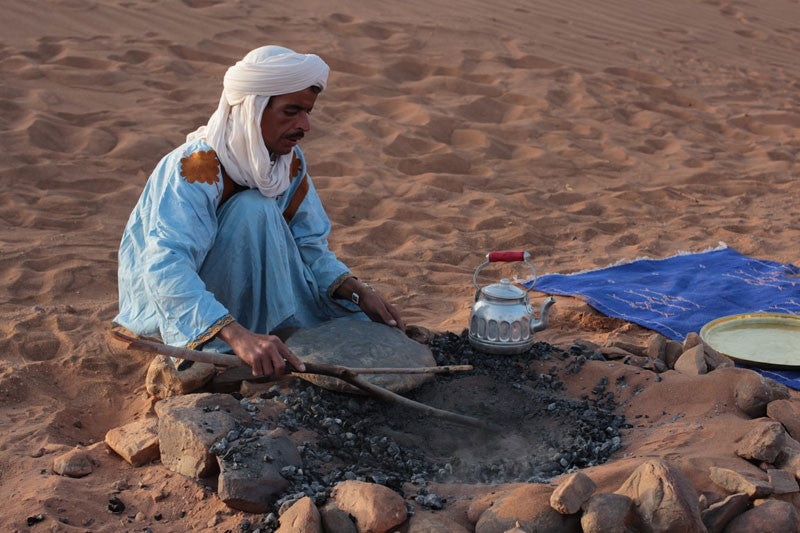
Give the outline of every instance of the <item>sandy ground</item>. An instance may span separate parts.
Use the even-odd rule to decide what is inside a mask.
[[[145,495],[148,488],[165,486],[173,495],[154,531],[201,529],[224,506],[191,483],[156,466],[135,470],[94,444],[100,468],[80,481],[48,474],[54,451],[101,442],[106,430],[144,415],[149,406],[142,384],[149,358],[120,350],[104,332],[116,311],[116,251],[125,221],[156,161],[208,118],[217,105],[224,69],[253,47],[274,43],[320,54],[333,68],[328,87],[314,109],[312,131],[303,142],[310,170],[333,224],[332,248],[361,278],[369,280],[397,303],[408,323],[458,331],[466,326],[472,296],[471,273],[488,250],[528,249],[541,272],[573,272],[640,256],[665,257],[680,251],[699,251],[723,241],[742,253],[800,265],[800,196],[796,174],[800,124],[800,6],[796,0],[762,2],[617,0],[590,2],[410,0],[406,2],[290,2],[190,0],[44,0],[28,3],[4,0],[0,25],[0,468],[0,524],[25,531],[25,517],[42,512],[50,518],[36,530],[80,530],[119,531],[121,524],[104,507],[117,479],[145,487],[131,494],[135,508],[150,514],[159,506]],[[702,469],[718,445],[721,450],[744,430],[723,416],[710,416],[731,392],[723,385],[698,390],[678,375],[648,389],[623,409],[686,412],[685,432],[670,433],[656,424],[641,429],[626,452],[684,457],[682,467]],[[598,315],[582,303],[562,297],[541,340],[567,344],[577,337],[601,340],[613,331],[641,340],[648,332]],[[624,467],[607,474],[610,481],[625,474]],[[221,515],[233,525],[242,515]],[[67,516],[71,526],[54,521]]]

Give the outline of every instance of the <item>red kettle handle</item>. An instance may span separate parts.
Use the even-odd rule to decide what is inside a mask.
[[[533,272],[534,277],[533,282],[526,292],[530,292],[535,284],[537,279],[536,269],[528,261],[530,254],[524,251],[495,251],[487,254],[486,256],[487,260],[485,262],[478,266],[473,276],[473,285],[476,289],[476,299],[477,301],[481,289],[477,283],[478,274],[483,268],[494,262],[510,262],[523,261],[530,267]]]
[[[524,261],[525,259],[526,252],[522,251],[510,251],[494,251],[487,254],[487,258],[489,262],[509,262]]]

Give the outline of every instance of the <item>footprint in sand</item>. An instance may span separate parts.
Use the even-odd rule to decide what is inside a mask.
[[[649,85],[664,87],[671,85],[670,81],[658,75],[622,67],[609,67],[604,70],[604,72],[612,75],[623,77]]]
[[[28,332],[27,334],[12,337],[12,341],[19,343],[21,354],[25,359],[35,361],[43,361],[50,360],[57,357],[61,344],[59,340],[54,338],[48,333],[37,333]]]
[[[58,65],[85,70],[105,70],[113,67],[115,63],[107,60],[81,56],[66,55],[52,61],[51,64]]]
[[[617,239],[607,248],[609,251],[620,248],[620,247],[637,245],[640,241],[639,235],[633,233],[628,233],[623,235]]]
[[[231,58],[208,52],[187,46],[174,44],[169,46],[168,45],[168,50],[175,56],[181,59],[189,61],[194,61],[208,63],[214,63],[227,66],[230,66],[231,62]]]
[[[510,68],[517,69],[533,70],[542,69],[553,69],[560,68],[562,65],[544,58],[532,55],[523,55],[519,57],[499,57],[495,59]]]
[[[442,144],[432,142],[426,139],[399,134],[391,143],[385,146],[382,150],[384,154],[394,157],[414,157],[430,153]]]
[[[764,42],[767,38],[767,35],[763,32],[756,30],[735,30],[734,33],[741,36],[746,38],[759,40]]]
[[[368,77],[374,76],[378,73],[377,69],[365,65],[339,58],[333,55],[326,55],[325,59],[332,71],[338,74],[349,74],[357,76]]]
[[[123,63],[139,65],[154,56],[152,53],[140,50],[132,49],[127,51],[121,55],[112,54],[106,57],[110,60]]]
[[[183,4],[191,8],[202,8],[214,6],[223,3],[223,0],[181,0]]]
[[[400,61],[389,64],[383,70],[383,74],[390,80],[399,83],[421,80],[429,76],[433,69],[430,65],[411,59],[405,59]]]
[[[472,102],[458,107],[456,111],[458,115],[467,121],[482,123],[488,123],[497,124],[502,123],[508,112],[511,110],[512,106],[504,103],[494,98],[484,97],[479,97]]]
[[[434,154],[412,159],[400,159],[397,169],[404,174],[411,175],[418,175],[426,173],[461,174],[468,174],[470,167],[470,163],[456,154],[449,153],[447,154]]]

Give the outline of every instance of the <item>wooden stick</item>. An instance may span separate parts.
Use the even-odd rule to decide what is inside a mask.
[[[472,365],[444,365],[433,367],[414,367],[408,368],[404,367],[396,368],[389,367],[377,368],[365,368],[343,367],[355,374],[435,374],[451,372],[466,371],[474,370]]]
[[[128,349],[132,349],[200,362],[229,367],[242,366],[245,364],[235,355],[212,352],[205,352],[166,345],[161,343],[135,338],[121,333],[117,331],[111,330],[110,334],[118,340],[128,343]]]
[[[445,420],[480,428],[486,430],[499,431],[499,427],[493,424],[472,417],[435,408],[412,400],[364,380],[345,367],[334,365],[314,363],[306,363],[306,373],[311,373],[335,377],[386,401],[393,402],[405,407],[417,410],[429,415]]]
[[[210,363],[221,366],[244,366],[243,362],[235,355],[212,352],[205,352],[169,346],[156,342],[132,337],[112,330],[111,335],[117,339],[126,342],[128,346],[139,350],[200,362]],[[473,369],[472,365],[447,365],[443,366],[430,367],[394,368],[389,367],[381,368],[356,368],[342,367],[355,374],[418,374],[441,373],[461,371],[469,371]]]
[[[343,366],[305,362],[306,373],[325,375],[337,378],[350,384],[383,400],[393,402],[405,407],[417,410],[434,417],[487,430],[498,431],[498,427],[493,424],[471,417],[432,407],[409,399],[359,378],[353,370]],[[242,366],[241,361],[234,355],[197,351],[184,348],[169,346],[155,342],[131,337],[116,331],[110,331],[111,335],[115,338],[128,343],[128,349],[133,349],[185,359],[227,366]],[[395,373],[399,369],[388,369]]]

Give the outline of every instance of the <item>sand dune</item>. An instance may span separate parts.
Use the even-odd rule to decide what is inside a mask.
[[[800,199],[796,163],[800,148],[800,23],[797,0],[750,3],[720,0],[569,2],[519,1],[297,2],[287,5],[249,1],[49,0],[30,3],[4,1],[0,34],[0,497],[6,504],[0,520],[18,528],[30,514],[69,509],[77,525],[91,518],[95,532],[120,529],[101,504],[116,479],[167,486],[191,505],[203,491],[157,469],[135,471],[107,459],[86,483],[44,474],[53,451],[100,442],[108,429],[143,415],[149,406],[142,385],[149,358],[120,350],[104,333],[116,310],[116,251],[125,221],[155,163],[210,115],[218,102],[223,71],[252,47],[273,43],[320,54],[332,67],[329,87],[320,97],[304,147],[311,173],[333,224],[332,247],[352,269],[394,299],[409,323],[459,331],[466,326],[472,296],[471,275],[488,250],[528,249],[541,273],[578,271],[640,256],[665,257],[682,250],[699,251],[723,241],[743,253],[800,265]],[[576,337],[601,338],[620,324],[595,315],[579,302],[562,299],[542,340],[567,343]],[[210,497],[186,527],[202,527],[223,505]]]

